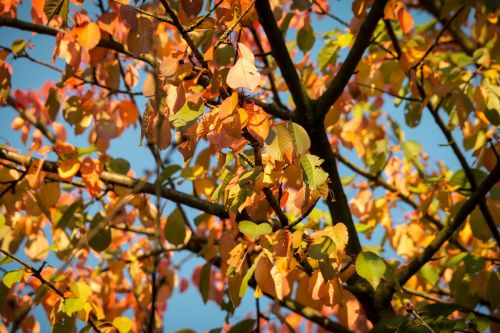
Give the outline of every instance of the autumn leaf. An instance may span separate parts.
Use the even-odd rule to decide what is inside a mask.
[[[239,42],[238,47],[240,56],[236,63],[229,71],[226,81],[229,86],[234,89],[241,88],[247,88],[253,90],[259,85],[261,78],[260,74],[258,73],[254,63],[254,56],[250,49],[243,44]]]
[[[68,15],[69,7],[69,0],[46,0],[45,2],[44,11],[47,17],[48,21],[49,23],[55,15],[58,15],[62,17],[64,21],[65,21]]]
[[[76,36],[78,43],[83,47],[89,50],[97,46],[101,38],[100,28],[97,24],[92,22],[88,22],[80,26],[75,27],[72,31]]]
[[[406,9],[402,8],[398,11],[398,20],[402,29],[404,33],[407,33],[411,31],[414,25],[414,21],[410,13]]]

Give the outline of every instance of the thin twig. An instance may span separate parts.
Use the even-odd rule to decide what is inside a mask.
[[[42,269],[36,269],[32,266],[22,260],[14,255],[5,250],[0,249],[0,253],[1,253],[15,261],[23,266],[36,278],[44,285],[50,289],[60,297],[64,300],[66,298],[63,292],[58,289],[51,281],[45,279],[41,274]],[[92,318],[88,317],[88,322],[96,332],[101,332],[97,325]]]
[[[446,23],[438,34],[438,35],[433,43],[427,50],[417,63],[413,65],[410,69],[410,70],[418,68],[425,59],[432,51],[438,44],[439,41],[442,36],[447,29],[451,24],[465,8],[465,6],[462,6]]]
[[[224,33],[220,36],[218,40],[215,44],[214,48],[217,49],[220,44],[224,42],[233,31],[239,24],[246,15],[248,14],[255,4],[255,0],[253,0],[247,8],[241,15],[237,20],[231,27],[224,31]]]
[[[349,25],[347,22],[323,8],[320,3],[316,0],[314,0],[313,3],[319,8],[319,12],[317,12],[315,13],[325,15],[333,19],[345,27],[348,27]]]
[[[211,15],[219,6],[225,0],[221,0],[215,4],[213,8],[212,8],[203,16],[199,18],[199,19],[189,26],[185,28],[186,33],[187,32],[191,32],[195,30],[200,26],[201,26],[206,19],[211,16]]]

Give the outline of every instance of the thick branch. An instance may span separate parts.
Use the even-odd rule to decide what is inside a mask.
[[[373,5],[365,20],[361,26],[356,39],[345,61],[335,76],[335,77],[321,97],[318,99],[316,107],[316,113],[323,117],[328,112],[330,108],[341,95],[344,89],[355,70],[364,52],[369,45],[371,40],[371,37],[376,27],[378,22],[384,16],[384,8],[388,0],[376,0]]]
[[[294,64],[291,58],[280,30],[274,18],[272,10],[268,0],[256,0],[256,9],[258,13],[260,22],[265,32],[272,49],[272,54],[276,61],[280,69],[282,75],[292,96],[299,115],[306,118],[311,115],[310,119],[312,122],[312,104],[303,86],[302,85]]]
[[[462,224],[478,204],[490,190],[500,179],[500,162],[498,162],[492,171],[477,188],[476,192],[462,205],[452,221],[440,231],[434,239],[423,251],[398,273],[398,279],[401,286],[403,286],[412,276],[418,272],[423,265],[431,260],[433,256],[437,253],[443,244],[450,239],[453,234]]]
[[[295,118],[295,114],[286,109],[275,104],[276,103],[270,104],[266,103],[259,100],[255,98],[251,98],[252,102],[261,107],[262,107],[265,112],[275,117],[285,120],[294,120]]]
[[[429,101],[427,108],[431,114],[441,131],[446,138],[454,153],[459,161],[462,168],[470,184],[472,191],[475,191],[477,187],[477,184],[473,173],[462,152],[455,141],[451,133],[442,119],[439,115],[438,111],[438,107],[434,108]],[[479,201],[479,208],[492,235],[496,241],[498,246],[500,246],[500,235],[497,228],[493,218],[490,212],[484,198]],[[423,92],[423,89],[420,90]]]
[[[34,32],[45,35],[56,36],[59,32],[63,32],[65,31],[52,28],[42,25],[35,24],[28,22],[8,17],[0,16],[0,26],[6,26],[22,30]],[[153,66],[155,65],[155,59],[151,55],[141,54],[136,57],[122,44],[113,40],[105,39],[101,39],[97,47],[102,47],[108,49],[124,54],[128,56],[145,62]]]
[[[161,197],[205,212],[222,218],[227,218],[230,216],[223,206],[200,199],[188,194],[167,188],[160,188],[160,195]],[[100,179],[107,184],[120,186],[131,189],[138,187],[141,187],[139,193],[144,193],[156,195],[156,187],[154,184],[123,175],[105,171],[100,174]],[[0,158],[28,167],[32,162],[41,160],[9,151],[4,148],[0,148]],[[43,164],[42,169],[47,172],[57,173],[57,163],[52,161],[44,161]]]

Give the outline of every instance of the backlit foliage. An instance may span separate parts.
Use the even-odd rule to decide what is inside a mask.
[[[18,0],[0,2],[0,36],[15,35],[19,29],[33,32],[33,38],[0,39],[0,105],[17,114],[10,125],[24,145],[16,147],[4,138],[0,150],[0,266],[3,276],[0,285],[1,331],[45,332],[47,320],[54,332],[160,332],[170,324],[163,320],[173,293],[196,287],[203,302],[215,302],[228,316],[214,332],[350,331],[407,332],[495,331],[500,320],[500,277],[498,256],[500,215],[499,157],[500,81],[499,5],[496,1],[410,0],[353,0],[349,18],[339,18],[338,1],[312,0],[163,0],[130,2],[126,0],[32,0],[28,20]],[[36,69],[39,65],[55,72],[60,79],[26,89],[14,86],[18,60]],[[113,156],[111,144],[124,145],[124,133],[136,132],[136,151],[149,151],[154,162],[145,173],[135,170],[133,157]],[[243,297],[252,292],[257,304],[243,321],[231,320]],[[187,279],[180,276],[180,258],[191,252],[203,259]],[[55,45],[45,61],[34,56],[41,35],[51,38]],[[442,161],[439,151],[450,150],[458,162]],[[404,133],[417,127],[422,143]]]

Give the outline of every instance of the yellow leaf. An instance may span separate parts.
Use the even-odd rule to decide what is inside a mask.
[[[87,49],[91,49],[97,46],[101,38],[101,35],[99,27],[95,22],[90,22],[74,28],[73,32],[76,36],[77,42],[83,47]]]
[[[75,157],[72,158],[67,160],[61,161],[58,167],[58,173],[60,177],[67,180],[68,179],[72,177],[79,171],[80,165],[80,161]]]
[[[25,252],[28,257],[33,261],[39,261],[43,260],[48,256],[49,246],[48,240],[46,238],[42,233],[38,233],[38,234],[30,236],[28,241],[26,245]]]
[[[336,245],[336,250],[339,251],[344,251],[347,243],[348,241],[348,231],[346,226],[342,223],[338,223],[334,226],[329,226],[324,229],[323,233],[334,240],[334,241]]]

